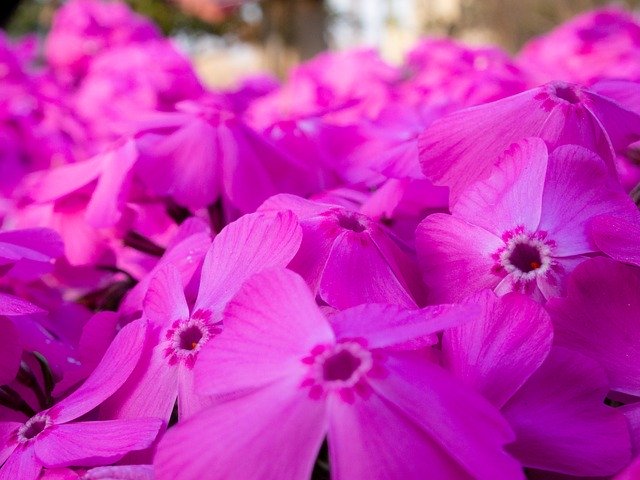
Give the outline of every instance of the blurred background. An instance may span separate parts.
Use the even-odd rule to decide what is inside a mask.
[[[378,48],[388,61],[398,61],[419,37],[427,35],[448,35],[475,44],[496,44],[514,53],[530,38],[545,32],[579,12],[610,4],[640,9],[640,0],[612,2],[604,0],[271,0],[253,1],[231,0],[127,0],[133,9],[153,19],[192,58],[201,77],[212,86],[227,87],[246,75],[266,71],[283,78],[291,67],[325,49],[341,49],[365,45]],[[1,0],[0,5],[0,23],[11,36],[46,33],[54,11],[65,0]]]

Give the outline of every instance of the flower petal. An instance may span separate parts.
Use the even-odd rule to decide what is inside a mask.
[[[116,466],[96,467],[86,472],[82,478],[82,480],[154,480],[154,475],[153,466],[149,465],[120,465]]]
[[[416,233],[416,248],[428,293],[429,303],[442,303],[459,301],[470,295],[487,288],[495,288],[502,279],[501,275],[493,271],[497,261],[492,256],[505,244],[500,238],[483,229],[446,214],[434,214],[427,217],[418,227]]]
[[[162,347],[158,342],[159,330],[151,331],[150,332],[141,353],[140,360],[126,382],[101,406],[100,411],[102,418],[137,418],[143,416],[157,417],[169,421],[178,393],[178,368],[169,366]]]
[[[597,247],[603,252],[614,259],[622,262],[640,266],[640,223],[640,219],[636,218],[623,218],[607,215],[603,215],[593,219],[590,225],[590,229]]]
[[[503,451],[502,446],[514,439],[513,435],[507,423],[494,408],[479,395],[457,383],[455,379],[440,367],[425,360],[424,356],[414,352],[388,353],[384,365],[389,373],[384,379],[369,379],[372,387],[386,402],[394,407],[421,431],[428,436],[471,477],[481,479],[524,478],[520,465]]]
[[[528,467],[579,476],[609,476],[621,470],[631,459],[631,447],[627,424],[621,412],[604,404],[608,389],[608,379],[598,363],[571,350],[554,347],[545,363],[530,378],[505,406],[502,411],[516,433],[516,441],[507,449]]]
[[[201,281],[195,309],[217,310],[223,308],[240,287],[244,281],[252,275],[266,269],[286,266],[298,250],[302,237],[302,233],[296,217],[292,212],[285,211],[274,213],[257,213],[246,215],[225,227],[215,239],[204,260]]]
[[[82,385],[77,390],[50,409],[49,413],[57,424],[65,423],[81,416],[90,411],[112,395],[127,379],[134,369],[142,353],[144,343],[147,330],[147,323],[139,320],[124,327],[115,338],[98,365]]]
[[[22,351],[22,347],[19,336],[19,333],[12,321],[4,317],[0,317],[0,337],[2,344],[0,348],[0,385],[8,384],[12,382],[18,372],[20,364]]]
[[[509,145],[524,138],[538,135],[549,114],[535,99],[541,89],[534,89],[504,99],[470,108],[457,111],[433,122],[419,138],[420,161],[424,175],[437,185],[445,185],[451,187],[451,200],[454,204],[462,192],[476,181],[489,176],[495,163]]]
[[[580,264],[569,279],[566,297],[551,300],[548,304],[548,310],[554,323],[555,341],[558,345],[572,349],[591,357],[600,362],[607,372],[612,389],[635,395],[640,395],[640,344],[637,340],[640,336],[640,273],[636,268],[622,264],[606,258],[592,258]]]
[[[393,346],[395,348],[419,348],[437,343],[436,333],[444,329],[458,325],[471,319],[478,313],[478,309],[472,306],[454,305],[441,305],[428,307],[418,310],[409,310],[400,306],[384,304],[368,304],[350,308],[340,312],[330,318],[331,324],[337,338],[366,338],[368,348],[381,348]]]
[[[510,146],[501,158],[498,165],[487,180],[477,182],[462,194],[452,210],[454,216],[483,228],[499,237],[518,226],[523,226],[530,231],[535,231],[539,225],[545,175],[547,168],[548,156],[547,147],[541,138],[528,138]]]
[[[597,251],[597,247],[588,233],[587,228],[588,222],[594,217],[605,213],[621,217],[634,216],[636,208],[626,194],[616,179],[612,178],[602,159],[587,149],[573,145],[565,145],[554,150],[551,154],[545,184],[542,208],[542,215],[539,229],[549,233],[549,238],[556,242],[553,256],[568,256]]]
[[[4,464],[0,468],[0,480],[36,480],[39,476],[42,470],[42,466],[36,458],[34,448],[30,445],[26,446],[20,445],[13,452]]]
[[[149,319],[152,323],[161,327],[166,327],[175,321],[189,318],[190,314],[183,289],[183,284],[181,276],[178,270],[169,263],[153,275],[143,303],[143,309],[145,318]]]
[[[550,318],[542,306],[525,296],[517,293],[509,293],[499,299],[490,291],[485,291],[467,300],[471,303],[482,307],[482,314],[476,318],[444,332],[442,343],[443,362],[449,371],[480,393],[499,409],[540,366],[551,349],[553,331]]]
[[[144,418],[103,421],[82,422],[51,426],[42,437],[38,437],[34,444],[37,458],[46,467],[52,468],[70,466],[94,466],[117,461],[129,452],[143,449],[151,445],[157,435],[162,424],[161,419]]]
[[[369,233],[346,231],[336,239],[326,264],[320,284],[320,297],[335,308],[342,309],[365,303],[387,303],[401,305],[408,308],[416,307],[416,303],[409,293],[403,281],[393,269],[374,242]]]
[[[301,382],[305,366],[302,361],[316,345],[333,342],[334,335],[327,321],[318,308],[307,286],[299,276],[287,270],[271,270],[256,275],[246,282],[224,312],[224,331],[203,349],[195,366],[196,386],[200,393],[211,395],[222,395],[262,386],[284,377],[298,375]]]
[[[157,480],[245,479],[278,480],[307,480],[311,475],[312,468],[326,431],[324,402],[312,400],[300,389],[297,381],[283,379],[249,395],[209,407],[169,430],[160,443],[154,461]]]

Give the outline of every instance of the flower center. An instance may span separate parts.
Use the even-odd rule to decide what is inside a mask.
[[[342,212],[338,214],[338,222],[339,226],[345,229],[358,233],[365,231],[367,227],[363,221],[358,214]]]
[[[198,353],[207,342],[213,337],[221,332],[220,324],[211,322],[211,312],[202,310],[198,310],[191,315],[191,317],[185,320],[176,320],[167,331],[165,336],[164,345],[164,354],[170,365],[175,365],[180,362],[186,364],[189,368],[193,367]]]
[[[35,438],[52,424],[50,417],[46,415],[36,415],[30,419],[23,425],[19,428],[17,436],[20,443],[24,443]]]
[[[349,380],[357,370],[362,363],[362,359],[356,356],[348,350],[344,349],[326,358],[322,366],[323,372],[323,377],[324,381],[341,381],[345,382]]]
[[[554,95],[558,98],[572,104],[577,104],[581,102],[581,100],[575,87],[565,84],[560,84],[555,86]]]
[[[555,244],[547,238],[546,232],[525,233],[523,228],[520,227],[513,231],[505,233],[503,236],[507,245],[496,254],[499,264],[499,268],[514,276],[515,280],[527,282],[545,274],[549,269],[553,261],[551,254],[552,248]]]
[[[179,342],[179,348],[183,350],[192,351],[196,349],[204,335],[203,330],[197,325],[192,325],[180,331],[178,335],[179,337],[178,344]]]
[[[303,363],[309,365],[309,371],[301,386],[309,388],[309,396],[313,399],[324,398],[329,392],[336,392],[345,402],[353,403],[356,394],[366,398],[370,390],[367,381],[368,377],[384,376],[384,369],[380,364],[380,357],[367,349],[365,341],[358,339],[354,340],[341,341],[333,345],[318,345],[312,349],[309,356],[302,359]]]
[[[541,252],[537,247],[528,243],[519,243],[514,246],[508,259],[510,264],[522,272],[527,273],[539,269],[542,265]]]

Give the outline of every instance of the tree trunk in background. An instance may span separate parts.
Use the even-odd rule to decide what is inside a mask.
[[[324,0],[262,0],[261,5],[264,17],[262,38],[269,67],[280,76],[284,76],[291,66],[309,58],[326,49],[327,11]]]

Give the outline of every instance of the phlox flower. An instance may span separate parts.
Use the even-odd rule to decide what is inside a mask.
[[[392,86],[400,79],[400,71],[384,62],[376,51],[370,49],[355,49],[339,52],[326,52],[293,69],[287,82],[273,92],[257,100],[250,108],[248,113],[258,124],[265,125],[273,124],[277,120],[316,116],[320,112],[331,112],[329,122],[339,125],[349,125],[359,122],[364,118],[375,118],[392,96]]]
[[[334,204],[315,202],[284,193],[270,198],[260,207],[259,211],[291,210],[298,216],[303,233],[302,243],[298,252],[288,267],[301,275],[324,302],[336,308],[341,309],[364,303],[390,303],[413,307],[424,304],[424,294],[421,280],[410,250],[381,225],[360,213]]]
[[[71,466],[92,466],[112,463],[120,459],[128,452],[145,448],[155,439],[162,423],[160,419],[142,417],[129,420],[95,421],[74,421],[94,409],[119,388],[132,371],[140,356],[146,333],[146,323],[138,321],[123,328],[115,339],[94,371],[78,389],[49,409],[40,412],[23,423],[12,421],[0,422],[0,480],[34,480],[38,478],[43,467],[51,468]]]
[[[487,46],[472,47],[448,38],[426,38],[419,41],[407,54],[405,64],[410,73],[409,78],[399,85],[398,94],[403,101],[415,105],[435,107],[448,111],[494,101],[507,96],[519,93],[526,89],[528,78],[520,67],[502,49]]]
[[[154,194],[170,196],[177,203],[193,210],[207,206],[221,198],[228,208],[233,208],[242,213],[252,212],[269,196],[282,192],[309,194],[316,190],[312,166],[308,167],[302,161],[286,155],[248,125],[219,98],[212,96],[194,102],[181,102],[173,113],[158,113],[140,124],[136,138],[140,154],[135,170],[142,183]]]
[[[635,15],[620,8],[611,6],[579,15],[546,34],[531,40],[524,46],[517,59],[519,64],[538,82],[544,82],[552,80],[560,80],[588,84],[603,78],[640,80],[640,23]]]
[[[532,136],[543,138],[551,150],[559,145],[572,144],[583,146],[595,152],[603,158],[611,172],[615,174],[615,152],[625,150],[632,143],[640,139],[640,114],[625,108],[612,99],[606,98],[587,88],[563,82],[552,82],[504,99],[455,112],[434,121],[422,134],[419,140],[420,160],[424,175],[437,185],[444,185],[451,188],[451,202],[455,203],[465,189],[475,182],[489,177],[504,151],[513,143]]]
[[[196,385],[200,392],[213,396],[215,404],[169,430],[159,445],[154,462],[158,479],[241,478],[308,480],[323,439],[327,435],[331,476],[336,479],[387,478],[422,479],[427,471],[436,478],[524,478],[520,466],[502,452],[502,445],[512,439],[502,419],[483,399],[462,387],[433,362],[429,347],[437,342],[436,332],[466,320],[474,311],[462,306],[439,306],[413,311],[390,305],[368,304],[345,310],[327,319],[320,311],[302,278],[286,269],[261,273],[248,280],[224,312],[225,329],[214,344],[204,350],[196,365]]]
[[[74,95],[74,109],[79,118],[84,121],[92,136],[97,141],[113,140],[132,131],[139,118],[143,115],[158,111],[172,111],[175,103],[199,97],[204,90],[187,58],[168,41],[163,39],[139,43],[127,44],[101,52],[92,61],[86,75]],[[139,75],[142,70],[146,75]]]
[[[513,145],[501,159],[495,173],[487,180],[478,182],[462,194],[449,215],[438,213],[428,216],[416,230],[416,248],[431,302],[456,301],[488,287],[501,294],[514,290],[527,293],[540,300],[562,294],[564,277],[579,263],[600,250],[589,232],[589,221],[604,213],[621,218],[634,218],[637,209],[615,179],[611,177],[602,159],[582,147],[571,145],[559,147],[549,154],[544,142],[538,138],[530,138]]]
[[[75,80],[84,74],[94,56],[113,46],[156,39],[160,37],[160,33],[156,26],[146,19],[134,13],[125,3],[97,0],[74,0],[68,2],[56,12],[52,23],[52,27],[44,45],[46,60],[60,75],[64,80],[71,81]]]
[[[600,362],[605,369],[609,378],[612,390],[640,397],[640,347],[637,339],[640,326],[640,270],[636,267],[630,266],[605,258],[593,258],[580,265],[569,278],[566,296],[549,301],[548,308],[555,326],[555,338],[558,345],[573,349]]]
[[[209,400],[194,393],[193,386],[193,367],[203,347],[213,342],[222,330],[221,313],[226,304],[247,277],[265,268],[285,267],[298,249],[302,235],[295,216],[289,211],[277,214],[249,214],[226,226],[214,240],[204,259],[197,296],[192,309],[187,303],[183,289],[184,285],[179,271],[170,264],[156,272],[150,283],[143,304],[143,316],[150,321],[149,338],[139,364],[129,380],[102,408],[103,414],[117,418],[136,418],[142,415],[150,415],[162,418],[168,422],[177,399],[179,418],[187,417],[201,408]]]
[[[621,411],[605,405],[603,401],[609,390],[609,382],[603,369],[597,362],[577,352],[564,348],[552,347],[553,329],[551,319],[543,307],[522,294],[512,292],[500,298],[488,290],[469,298],[468,303],[480,306],[483,314],[461,325],[452,327],[443,333],[442,352],[444,366],[459,378],[479,392],[501,411],[517,435],[515,441],[506,448],[528,468],[578,476],[605,476],[615,474],[630,461],[631,447],[627,423]]]

